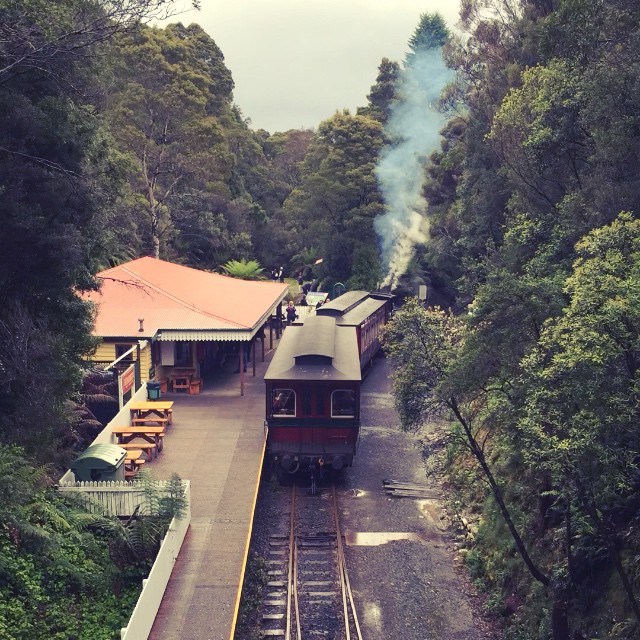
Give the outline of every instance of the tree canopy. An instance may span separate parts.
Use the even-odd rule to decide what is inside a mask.
[[[636,3],[501,1],[468,0],[462,4],[461,24],[466,36],[445,46],[447,61],[456,72],[456,84],[448,87],[442,101],[450,116],[439,150],[430,158],[424,192],[431,220],[430,237],[418,258],[439,300],[445,300],[464,321],[459,347],[449,351],[450,366],[438,376],[437,390],[445,387],[472,410],[483,452],[526,547],[536,549],[535,562],[552,581],[540,592],[500,547],[501,524],[507,521],[498,497],[476,507],[483,510],[471,555],[478,576],[503,599],[522,602],[504,615],[513,637],[635,637],[639,623],[635,528],[638,442],[633,432],[637,348],[634,308],[638,278],[635,265],[638,200],[637,58],[640,17]],[[420,425],[427,372],[398,363],[398,397],[407,416]],[[464,481],[464,463],[451,469],[461,492],[477,496],[477,488]],[[506,583],[496,580],[491,568],[499,566],[509,574]],[[404,333],[392,337],[400,349],[407,339]]]

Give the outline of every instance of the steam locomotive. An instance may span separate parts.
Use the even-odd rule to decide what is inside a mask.
[[[360,427],[360,392],[363,373],[370,365],[380,346],[381,331],[392,313],[392,296],[388,294],[351,291],[320,307],[301,324],[287,326],[264,378],[266,385],[266,425],[268,429],[267,448],[268,460],[280,475],[293,474],[300,470],[309,470],[314,478],[320,473],[330,470],[338,472],[352,465],[357,450]]]

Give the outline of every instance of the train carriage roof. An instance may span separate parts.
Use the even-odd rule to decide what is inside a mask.
[[[346,312],[341,316],[336,318],[337,323],[341,326],[358,326],[368,317],[389,303],[387,299],[382,300],[378,299],[368,298]]]
[[[338,316],[342,315],[359,304],[364,300],[368,298],[369,293],[365,291],[348,291],[343,294],[334,300],[326,303],[315,312],[319,315]]]
[[[359,326],[365,319],[390,302],[394,296],[382,292],[350,291],[337,298],[333,301],[322,306],[316,310],[316,315],[335,317],[339,325],[344,326]]]
[[[361,381],[360,362],[355,328],[350,326],[342,327],[337,326],[336,319],[329,317],[315,316],[307,319],[304,325],[291,325],[285,329],[275,354],[264,377],[265,380],[307,380],[330,381]]]

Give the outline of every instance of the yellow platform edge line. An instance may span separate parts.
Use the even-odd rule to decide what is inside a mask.
[[[240,579],[236,599],[229,640],[234,640],[237,621],[239,610],[245,573],[253,528],[253,524],[257,502],[262,471],[266,449],[267,439],[267,433],[265,432],[259,468],[260,472],[257,479],[255,490],[249,529],[245,547],[245,551],[240,574]]]

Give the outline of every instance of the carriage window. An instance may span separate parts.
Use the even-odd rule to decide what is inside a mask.
[[[332,392],[331,409],[331,413],[332,417],[355,417],[355,394],[353,390],[336,390]]]
[[[272,393],[272,414],[275,416],[295,416],[295,392],[291,389],[274,389]]]

